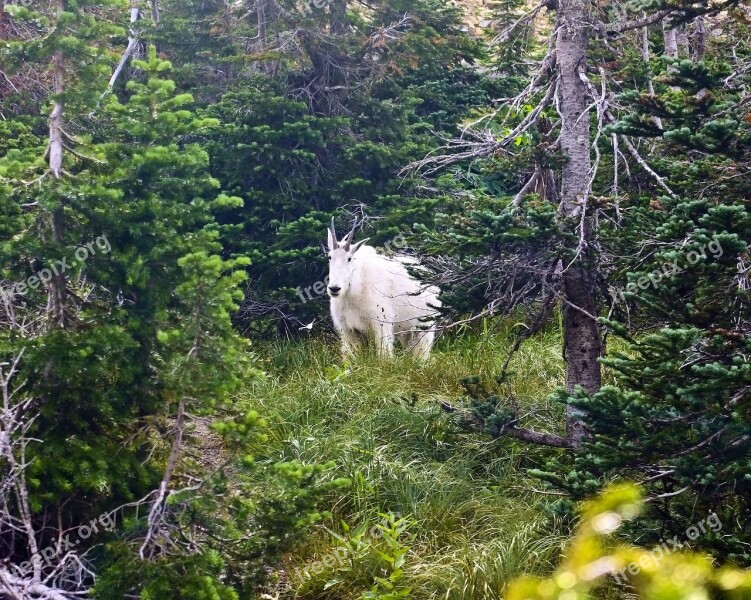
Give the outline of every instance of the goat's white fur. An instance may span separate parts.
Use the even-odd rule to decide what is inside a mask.
[[[364,245],[365,240],[352,244],[354,229],[341,242],[337,241],[333,221],[328,237],[330,267],[327,291],[330,298],[330,307],[334,325],[341,339],[343,353],[345,357],[353,355],[364,337],[371,335],[375,338],[378,355],[384,357],[393,357],[395,341],[399,341],[407,349],[419,357],[426,358],[431,350],[435,337],[435,322],[436,308],[440,306],[437,288],[424,286],[410,275],[405,265],[417,263],[414,259],[406,258],[390,259],[377,253],[374,247]]]

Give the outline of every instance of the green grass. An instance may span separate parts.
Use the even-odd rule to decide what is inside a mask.
[[[258,451],[260,460],[296,459],[308,463],[334,462],[331,477],[348,477],[353,485],[324,503],[333,515],[288,555],[279,570],[279,598],[357,598],[373,586],[375,576],[383,574],[387,561],[377,552],[389,549],[380,535],[364,535],[371,543],[315,574],[310,566],[327,558],[342,544],[325,527],[350,540],[341,522],[370,529],[383,520],[379,513],[399,513],[410,518],[409,528],[399,539],[409,549],[404,567],[404,584],[412,588],[410,598],[500,598],[508,581],[521,573],[546,573],[553,567],[567,536],[544,516],[541,504],[551,498],[534,491],[541,484],[525,475],[528,468],[540,466],[549,451],[504,439],[496,441],[460,430],[440,408],[439,400],[459,401],[463,393],[459,379],[476,374],[489,384],[497,376],[510,346],[511,324],[492,331],[445,335],[426,364],[403,356],[384,363],[368,352],[349,364],[343,365],[334,338],[272,343],[257,346],[267,377],[253,384],[237,402],[262,414],[269,422],[269,439]],[[503,391],[514,396],[523,412],[534,411],[525,424],[540,429],[561,432],[563,408],[549,400],[549,393],[564,382],[560,337],[554,329],[529,340],[511,362],[512,376]],[[303,583],[291,576],[295,569],[310,571]]]

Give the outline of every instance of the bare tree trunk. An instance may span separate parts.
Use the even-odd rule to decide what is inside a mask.
[[[140,16],[140,10],[137,8],[130,8],[130,27],[129,31],[128,44],[124,53],[109,82],[109,88],[111,91],[119,75],[138,44],[138,37],[136,29],[136,24]]]
[[[703,16],[697,16],[695,23],[695,33],[694,46],[693,59],[697,61],[705,60],[704,59],[706,52],[707,36],[705,20]]]
[[[601,387],[601,372],[598,360],[601,354],[602,342],[596,318],[598,312],[595,281],[595,264],[592,245],[594,221],[588,210],[589,181],[591,165],[587,89],[584,79],[591,26],[589,0],[560,0],[558,8],[558,22],[559,30],[556,47],[560,99],[559,109],[562,122],[560,138],[561,149],[567,160],[562,169],[560,215],[564,223],[578,229],[578,245],[570,244],[575,256],[563,270],[564,304],[563,309],[564,351],[567,367],[567,390],[572,391],[579,385],[588,393],[595,393]],[[586,434],[581,413],[572,407],[567,408],[567,433],[574,446],[579,444]]]
[[[64,105],[61,97],[65,89],[65,58],[63,50],[58,50],[54,53],[53,62],[53,90],[55,97],[49,121],[49,169],[54,176],[59,179],[63,173],[63,125]],[[48,309],[52,316],[52,326],[65,327],[66,280],[63,272],[56,273],[51,278],[48,288]],[[53,240],[57,244],[62,244],[64,236],[64,213],[62,203],[58,205],[53,211],[51,223]],[[57,18],[61,20],[64,10],[64,0],[58,0],[56,6]]]
[[[666,21],[663,21],[664,54],[671,58],[678,58],[678,49],[677,32],[675,28],[671,28]]]
[[[64,92],[64,55],[62,49],[55,52],[53,60],[54,69],[53,76],[53,91],[56,96],[53,105],[49,120],[49,166],[50,170],[55,177],[59,178],[62,173],[63,151],[63,117],[64,109],[62,99],[58,96]]]
[[[272,12],[272,8],[270,0],[256,0],[257,18],[257,25],[258,29],[257,36],[257,42],[254,46],[258,52],[263,52],[269,47],[268,34],[268,26],[269,18]],[[268,75],[272,75],[275,71],[277,61],[269,60],[265,60],[260,62],[258,66],[262,72]]]
[[[655,92],[652,77],[651,69],[649,69],[649,61],[650,57],[649,46],[649,28],[645,26],[641,29],[642,39],[642,59],[644,62],[645,66],[649,71],[647,78],[647,90],[651,96],[655,96]],[[663,129],[661,118],[653,115],[652,118],[653,123],[660,129]]]
[[[686,32],[685,28],[681,27],[681,28],[677,30],[676,36],[678,45],[678,57],[683,56],[687,57],[690,56],[690,47],[688,35]]]
[[[662,22],[663,28],[664,50],[664,55],[670,58],[676,59],[679,57],[678,38],[677,29],[669,27],[668,18]],[[676,73],[677,71],[676,67],[669,65],[667,71],[669,73]],[[678,90],[678,86],[670,86],[674,90]]]
[[[262,50],[266,48],[268,43],[267,36],[267,0],[257,0],[257,11],[258,33],[259,46]]]
[[[331,14],[330,26],[332,35],[339,35],[347,33],[349,30],[349,22],[346,15],[347,7],[347,0],[333,0],[330,6]]]

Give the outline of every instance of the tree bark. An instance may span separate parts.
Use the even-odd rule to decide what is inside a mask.
[[[641,31],[642,41],[642,59],[646,68],[650,70],[647,75],[647,90],[651,96],[655,96],[655,91],[653,83],[651,70],[649,67],[650,54],[649,49],[649,27],[643,27]],[[656,127],[662,130],[662,123],[661,118],[653,115],[652,120]]]
[[[333,0],[330,6],[331,14],[330,19],[331,35],[341,35],[346,34],[349,30],[349,22],[346,15],[347,7],[347,0]]]
[[[140,16],[140,10],[137,8],[130,8],[130,27],[129,31],[128,44],[124,53],[109,82],[109,88],[111,91],[119,75],[138,44],[138,37],[136,29],[136,24]]]
[[[595,319],[598,313],[595,280],[596,266],[592,243],[595,234],[593,217],[588,210],[589,181],[591,165],[590,150],[590,125],[587,110],[587,89],[584,79],[591,26],[589,0],[560,0],[558,10],[558,34],[556,49],[560,96],[559,109],[562,122],[560,140],[562,153],[567,158],[562,170],[559,213],[564,226],[578,230],[578,243],[569,244],[574,259],[569,259],[562,272],[564,301],[563,314],[564,354],[567,366],[567,388],[570,392],[580,386],[588,393],[595,393],[601,387],[601,371],[598,359],[601,355],[602,345],[599,327]],[[571,407],[567,407],[567,434],[575,447],[579,445],[586,433],[581,412]]]
[[[54,100],[49,122],[49,168],[53,175],[58,179],[62,173],[63,149],[63,115],[64,111],[63,102],[60,96],[64,91],[64,57],[62,49],[54,53],[53,64],[54,69],[53,76],[53,92],[56,96]]]
[[[258,37],[260,50],[265,50],[268,44],[267,35],[267,0],[257,0],[256,4],[257,6],[257,15]]]
[[[669,26],[666,21],[663,21],[664,54],[671,58],[678,58],[678,42],[676,29]]]
[[[704,60],[707,47],[707,33],[705,20],[703,16],[697,16],[695,23],[695,31],[694,44],[693,59],[697,61]]]
[[[53,56],[53,92],[55,96],[49,122],[49,168],[54,177],[59,179],[63,172],[63,127],[64,105],[61,97],[65,90],[65,58],[63,50],[56,50]],[[52,326],[64,327],[66,319],[65,311],[67,286],[64,273],[54,273],[48,285],[48,310],[52,316]],[[64,211],[61,200],[53,211],[51,220],[52,236],[55,244],[62,244],[64,237]],[[58,0],[56,4],[57,17],[59,22],[64,11],[64,0]]]

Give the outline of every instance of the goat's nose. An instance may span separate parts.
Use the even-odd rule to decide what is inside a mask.
[[[341,291],[341,287],[339,286],[329,286],[329,291],[333,294],[337,294]]]

